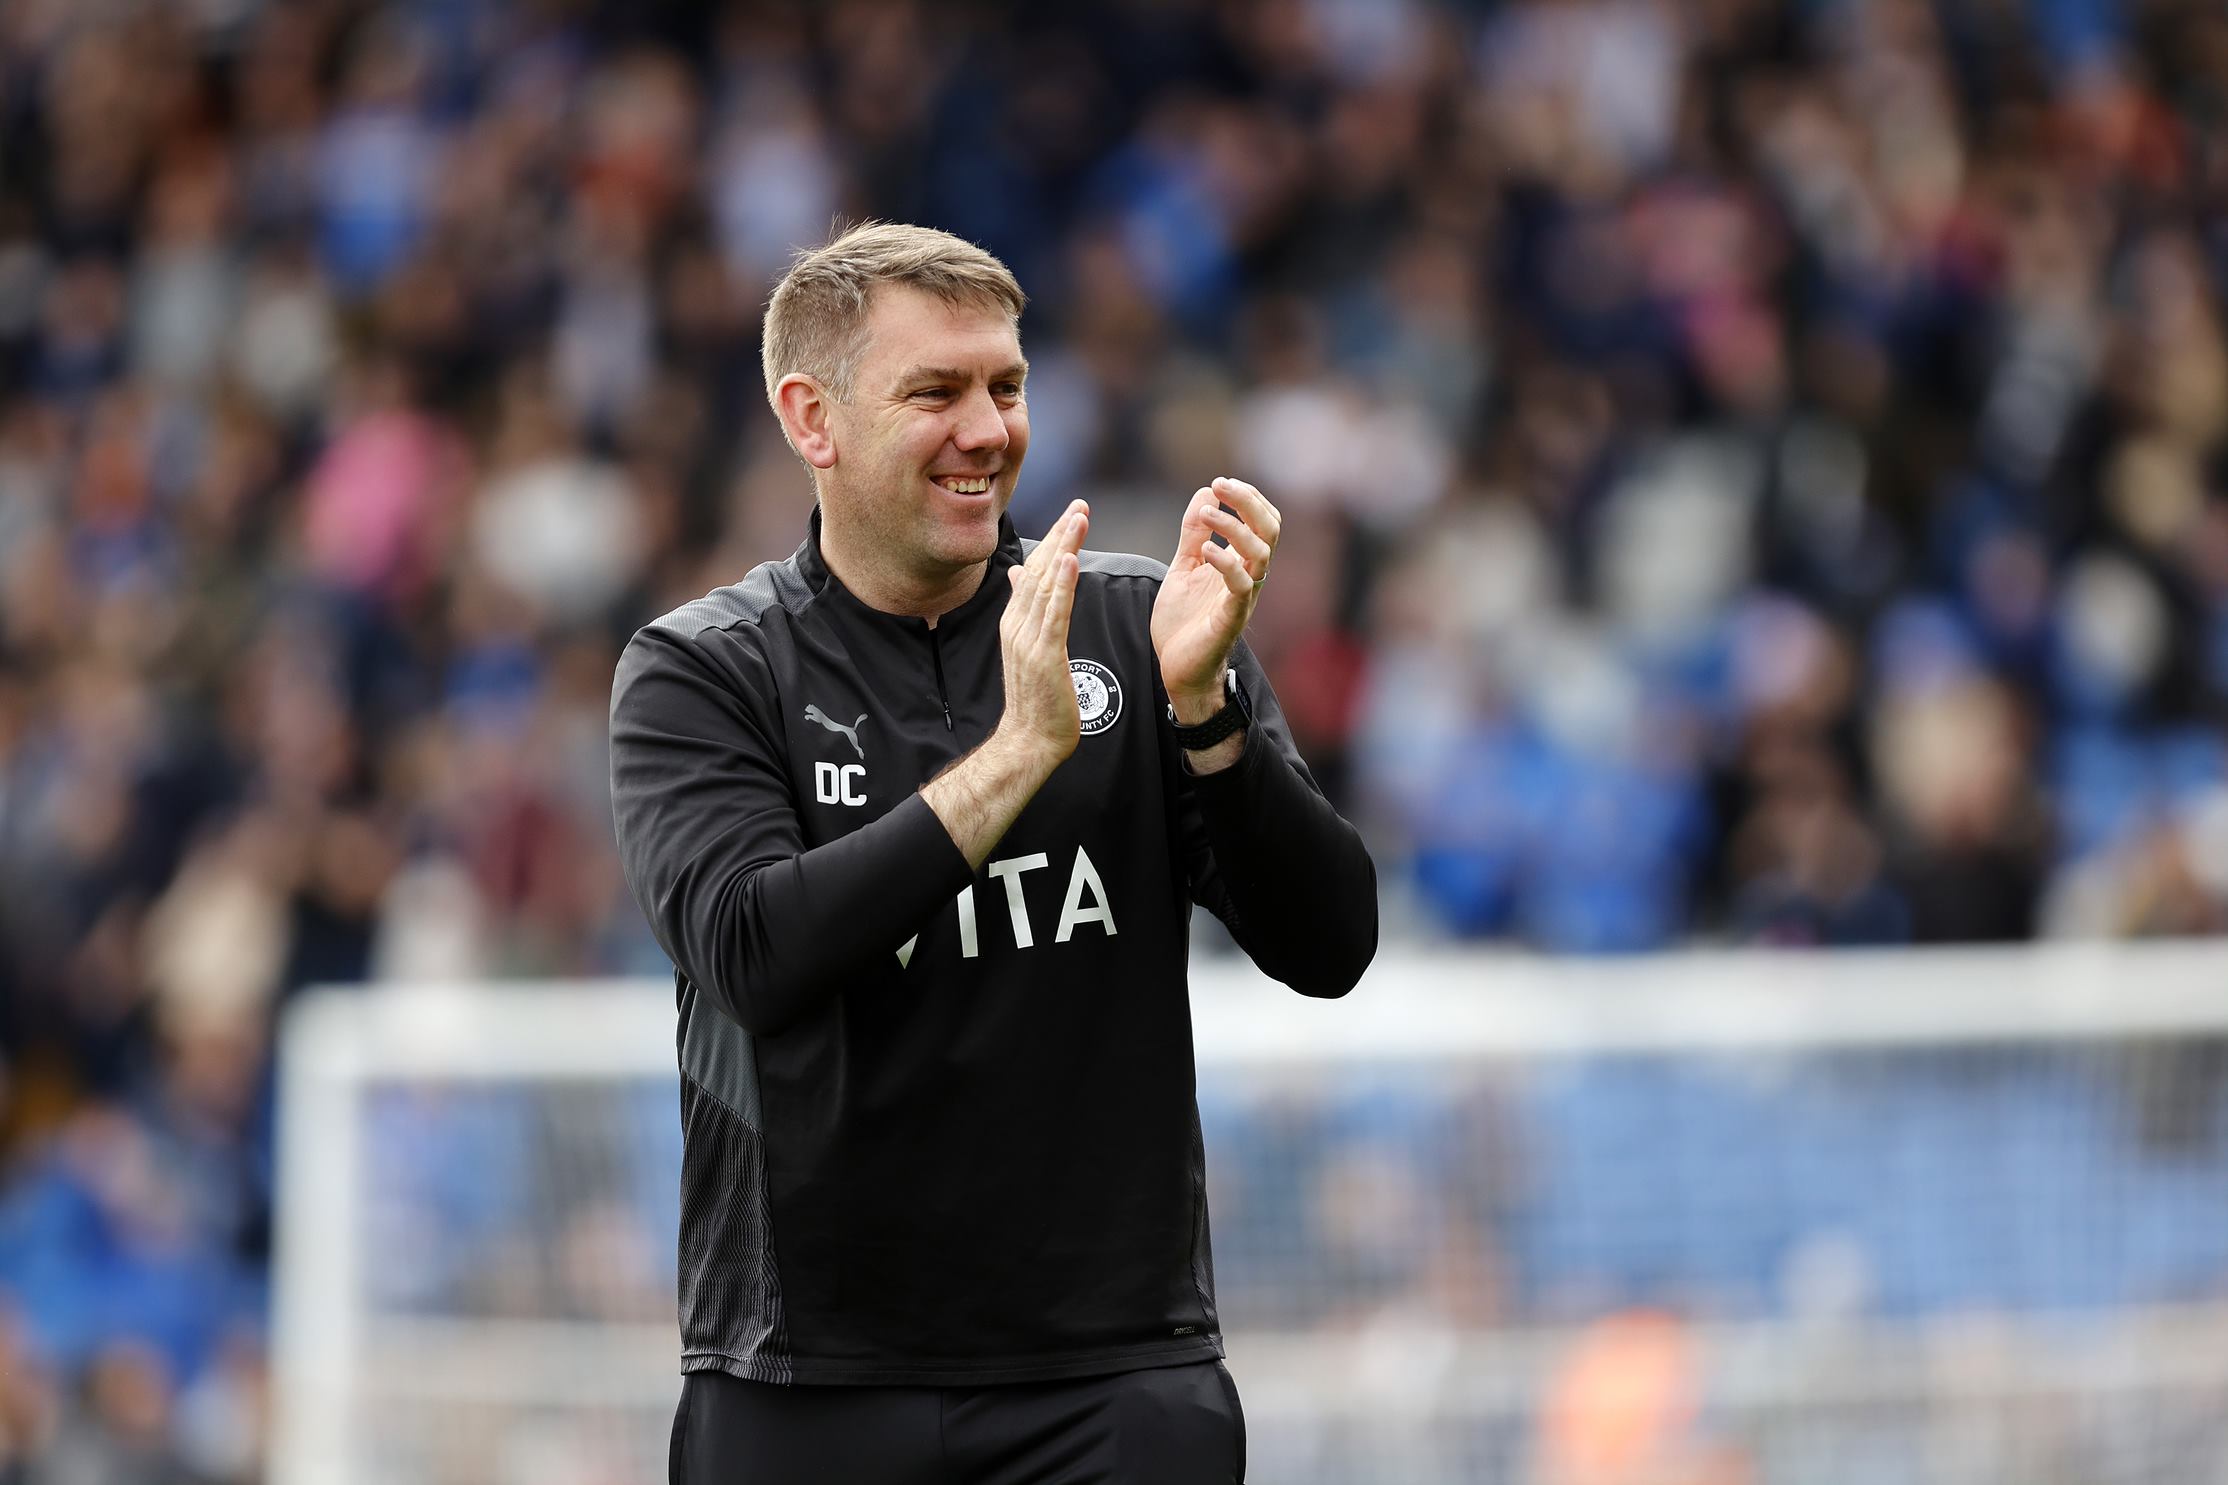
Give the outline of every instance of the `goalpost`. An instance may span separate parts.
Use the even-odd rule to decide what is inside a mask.
[[[1221,1316],[1250,1424],[1252,1478],[1265,1484],[1838,1485],[1884,1480],[1962,1485],[2228,1485],[2228,944],[1825,954],[1704,953],[1575,963],[1492,954],[1386,955],[1347,1001],[1307,1002],[1228,960],[1196,967],[1193,998]],[[678,1377],[673,1282],[679,1143],[670,985],[632,983],[384,988],[305,996],[283,1036],[274,1485],[646,1485],[661,1480]]]

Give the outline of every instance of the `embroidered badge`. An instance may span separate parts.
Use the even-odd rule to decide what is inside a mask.
[[[1122,713],[1122,694],[1119,682],[1107,667],[1088,659],[1071,659],[1070,668],[1079,710],[1081,735],[1094,735],[1110,728]]]

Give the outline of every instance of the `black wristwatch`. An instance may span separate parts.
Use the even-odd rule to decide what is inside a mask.
[[[1201,723],[1187,726],[1178,721],[1172,703],[1166,709],[1178,746],[1184,751],[1200,751],[1210,748],[1243,729],[1250,720],[1250,711],[1235,668],[1230,666],[1225,672],[1225,703],[1218,711]]]

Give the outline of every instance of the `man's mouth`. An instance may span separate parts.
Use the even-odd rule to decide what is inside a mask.
[[[990,475],[974,476],[937,476],[933,481],[952,493],[965,495],[988,493],[994,477]]]

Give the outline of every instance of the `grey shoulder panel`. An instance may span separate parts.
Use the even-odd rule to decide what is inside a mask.
[[[1123,552],[1097,551],[1085,550],[1080,555],[1080,572],[1117,577],[1142,577],[1157,581],[1164,579],[1167,571],[1165,563],[1139,555]]]
[[[766,612],[775,608],[795,610],[809,603],[814,596],[792,558],[758,565],[738,583],[715,590],[655,620],[647,627],[686,638],[739,623],[758,623]]]

